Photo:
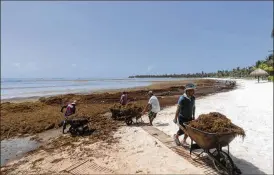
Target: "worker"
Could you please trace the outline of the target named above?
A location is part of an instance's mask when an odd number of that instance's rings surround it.
[[[121,96],[120,99],[120,104],[122,105],[126,105],[128,101],[127,95],[128,94],[124,91]]]
[[[185,88],[185,93],[179,98],[177,108],[175,115],[175,117],[173,121],[183,127],[184,127],[183,123],[188,122],[195,119],[195,99],[194,95],[195,91],[196,88],[194,84],[187,84]],[[188,136],[180,127],[179,128],[178,132],[174,135],[174,140],[176,144],[177,145],[188,146],[186,140]],[[183,135],[184,134],[183,142],[181,143],[180,144],[179,137],[179,136]]]
[[[149,121],[149,125],[152,126],[152,123],[155,118],[156,118],[157,114],[160,110],[160,105],[158,99],[153,93],[154,92],[150,91],[148,93],[149,99],[148,103],[142,113],[143,116],[145,113],[145,112],[149,111],[148,115]]]
[[[66,120],[64,120],[58,125],[61,126],[63,125],[63,135],[66,128],[66,121],[69,117],[70,116],[76,113],[76,100],[73,101],[73,102],[67,105],[63,106],[62,105],[61,112],[63,112],[63,109],[66,108],[66,111],[64,115],[65,119]]]

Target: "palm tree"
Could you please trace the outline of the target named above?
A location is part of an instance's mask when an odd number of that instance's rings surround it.
[[[255,66],[257,69],[262,62],[259,60],[258,60],[255,65]]]

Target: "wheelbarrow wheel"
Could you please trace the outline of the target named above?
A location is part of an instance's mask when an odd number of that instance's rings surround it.
[[[131,125],[133,122],[131,118],[126,118],[125,121],[127,125]]]
[[[221,154],[217,155],[215,156],[219,158],[216,159],[220,161],[218,163],[215,159],[213,162],[214,165],[216,169],[220,174],[229,175],[236,175],[235,171],[234,170],[234,164],[232,160],[229,155],[225,152],[223,151],[218,152]],[[225,167],[227,169],[223,169],[222,166]],[[217,153],[218,154],[217,149],[215,153]],[[221,167],[220,164],[222,165]]]
[[[74,128],[73,129],[70,125],[69,132],[71,135],[73,137],[77,136],[77,132]]]
[[[117,115],[113,112],[112,113],[112,117],[111,115],[112,119],[116,120],[117,119]]]

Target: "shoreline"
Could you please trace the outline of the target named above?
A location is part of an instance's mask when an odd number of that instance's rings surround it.
[[[86,82],[115,82],[117,83],[122,82],[120,83],[126,82],[130,84],[125,85],[120,88],[121,87],[104,86],[106,87],[94,87],[92,86],[83,88],[67,90],[55,90],[47,91],[47,87],[42,86],[36,87],[39,88],[43,88],[46,90],[37,92],[33,91],[33,96],[28,92],[29,95],[23,95],[18,94],[18,97],[12,97],[8,96],[4,98],[2,96],[1,101],[2,102],[16,102],[33,101],[37,100],[41,97],[49,97],[61,95],[71,94],[71,93],[80,95],[83,94],[85,95],[95,93],[101,92],[114,91],[118,89],[129,89],[142,88],[153,85],[154,84],[160,84],[160,83],[177,81],[190,80],[188,81],[194,80],[196,79],[188,78],[190,79],[182,78],[175,78],[171,79],[165,78],[161,78],[160,80],[154,79],[93,79],[95,80],[89,79],[84,79],[76,80],[78,79],[60,80],[54,80],[56,79],[46,80],[35,79],[33,80],[24,80],[21,82],[25,82],[32,81],[37,82],[41,81],[48,82],[79,82],[77,83]],[[10,87],[6,90],[11,90],[15,88]],[[51,88],[57,87],[55,86],[48,86]],[[22,87],[22,89],[25,89],[30,87]],[[80,85],[76,87],[82,87],[82,85],[78,84]],[[66,86],[70,88],[71,85]],[[134,83],[135,85],[131,84]],[[20,89],[20,87],[17,88]]]
[[[4,130],[2,130],[2,126],[6,127],[8,125],[7,121],[1,122],[1,141],[8,139],[31,137],[36,140],[37,140],[37,144],[41,144],[39,147],[31,151],[31,153],[36,152],[40,150],[45,150],[49,151],[53,148],[56,148],[62,145],[69,145],[73,146],[72,142],[79,141],[80,138],[73,138],[69,136],[61,134],[59,130],[54,129],[48,130],[43,128],[48,125],[42,125],[44,124],[51,121],[46,118],[38,118],[39,123],[31,120],[37,119],[38,115],[44,112],[38,112],[34,111],[26,111],[28,117],[25,116],[25,111],[21,112],[15,111],[14,116],[12,114],[12,118],[15,117],[17,121],[11,122],[13,123],[19,121],[23,118],[25,123],[33,126],[35,128],[28,128],[28,130],[24,129],[26,125],[15,124],[15,127],[11,130],[9,130],[8,136],[4,137],[2,136],[8,133]],[[180,88],[189,81],[180,81],[176,82],[167,82],[159,84],[155,84],[148,86],[140,88],[131,88],[130,95],[135,95],[139,98],[145,95],[141,95],[152,88],[158,97],[161,104],[161,108],[164,109],[175,105],[177,101],[179,96],[183,93]],[[102,142],[117,143],[117,139],[113,137],[113,134],[119,131],[119,128],[123,128],[126,127],[123,121],[113,121],[110,116],[105,116],[108,109],[106,110],[99,109],[98,113],[91,116],[92,120],[92,127],[100,133],[104,133],[104,135],[96,136],[89,136],[89,142],[96,143]],[[197,83],[199,90],[196,95],[198,99],[206,96],[211,95],[218,93],[234,90],[237,86],[230,87],[220,86],[225,84],[215,80],[203,80]],[[55,137],[46,136],[50,138],[55,140],[51,144],[51,148],[47,148],[49,139],[43,139],[46,132],[47,134],[52,132]],[[48,110],[47,108],[52,111],[58,109],[57,103],[54,103],[53,106],[43,105],[35,109],[38,110],[44,107]],[[137,99],[134,101],[144,106],[147,102],[146,96],[144,99]],[[106,98],[114,94],[120,96],[120,90],[114,90],[104,98]],[[29,106],[42,103],[39,100],[34,102],[22,102],[21,104],[27,103]],[[88,101],[98,108],[98,101]],[[107,93],[98,93],[92,95],[98,95],[102,101],[102,95]],[[8,106],[4,106],[6,107],[14,105],[13,103],[2,103]],[[80,101],[79,110],[83,110],[82,108],[83,102]],[[165,91],[173,89],[169,94],[163,94]],[[50,97],[49,99],[55,99],[60,97],[59,95],[54,97]],[[82,97],[93,96],[90,94],[88,95],[79,95]],[[100,103],[105,107],[110,106],[103,103]],[[91,107],[90,105],[86,105],[87,109]],[[115,104],[111,101],[106,103]],[[41,123],[43,129],[39,130],[41,127]],[[29,152],[23,155],[29,155]],[[16,103],[18,104],[20,109],[20,103]],[[12,163],[15,159],[11,159]],[[64,95],[63,98],[69,95]],[[74,97],[78,95],[73,94]],[[3,109],[1,107],[1,114]],[[59,116],[60,120],[63,118]],[[108,141],[105,139],[109,137]],[[14,132],[20,133],[19,135]],[[32,116],[31,113],[35,113]],[[141,94],[137,94],[141,92]]]
[[[137,86],[125,88],[109,88],[111,89],[106,88],[102,90],[103,89],[97,89],[81,91],[72,94],[78,95],[87,95],[94,94],[103,93],[107,92],[112,93],[124,91],[131,91],[144,89],[162,84],[171,83],[180,82],[183,80],[174,80],[168,81],[164,80],[166,81],[141,81],[144,82],[150,82],[150,84],[145,86]],[[52,95],[31,96],[29,97],[16,97],[4,99],[1,99],[1,103],[11,102],[11,103],[30,102],[34,102],[40,100],[38,99],[43,97],[45,98],[54,97],[58,96],[71,94],[72,93],[66,92],[64,93],[63,93]],[[65,81],[75,81],[73,80],[62,80]],[[89,81],[88,79],[87,81]],[[139,80],[138,82],[140,82]]]
[[[139,174],[147,173],[148,174],[163,173],[168,173],[172,172],[182,174],[202,174],[204,170],[199,167],[196,167],[183,157],[181,157],[168,148],[161,142],[153,137],[142,129],[142,127],[135,126],[129,127],[125,125],[121,125],[117,130],[111,133],[115,136],[111,139],[117,140],[113,142],[107,139],[104,139],[97,142],[90,141],[91,138],[79,138],[73,139],[68,135],[58,134],[51,140],[43,137],[44,133],[42,133],[36,138],[41,145],[37,148],[29,153],[24,154],[21,158],[16,159],[12,159],[5,165],[1,166],[1,171],[2,171],[8,174],[14,172],[25,172],[34,173],[38,171],[44,173],[49,172],[53,162],[57,161],[57,162],[61,167],[53,169],[52,173],[62,173],[69,165],[73,164],[77,165],[77,161],[82,161],[88,159],[100,166],[108,169],[109,170],[115,170],[114,173],[122,174],[126,173],[130,174],[134,173]],[[150,156],[145,155],[153,155],[156,160],[154,167],[146,166],[145,162],[148,161]],[[90,173],[104,173],[103,169],[97,172],[91,167],[86,170]],[[142,160],[135,166],[131,166],[130,163],[124,163],[127,162],[135,162],[135,158]],[[173,107],[175,104],[164,107],[162,113],[164,113]],[[169,162],[172,164],[173,168],[169,166],[161,166],[163,162]],[[125,166],[130,169],[125,170],[119,166]],[[208,94],[206,96],[211,96],[216,93]],[[200,96],[198,99],[204,98],[205,96]],[[58,133],[57,129],[52,131],[53,132]],[[143,115],[144,120],[146,123],[146,117]],[[75,149],[75,154],[70,151]],[[113,174],[113,172],[107,172],[107,174]],[[45,133],[49,133],[50,131],[45,131]],[[184,166],[180,167],[183,162]],[[52,138],[48,134],[47,137]],[[161,154],[156,153],[161,151]],[[162,155],[165,157],[158,157]],[[236,90],[234,88],[230,90]],[[141,139],[142,141],[137,141]],[[30,169],[29,167],[34,167]]]
[[[184,82],[193,82],[201,80],[221,80],[225,81],[224,79],[212,78],[193,78],[185,79],[171,78],[168,82],[168,80],[157,81],[157,80],[150,81],[146,81],[142,80],[137,82],[149,82],[149,84],[147,85],[130,87],[120,88],[111,88],[86,90],[73,93],[68,92],[53,94],[55,95],[43,95],[24,97],[15,97],[3,99],[1,97],[1,103],[8,103],[6,102],[14,103],[31,102],[35,102],[39,100],[39,98],[47,98],[51,97],[62,96],[71,94],[80,95],[88,95],[93,94],[104,93],[108,92],[109,93],[113,93],[125,91],[133,91],[147,89],[155,88],[155,87],[163,85],[170,85],[181,84]],[[61,80],[64,81],[78,81],[76,80]],[[80,80],[83,81],[93,81],[91,80]],[[227,81],[231,81],[231,79],[227,79]],[[123,79],[116,79],[119,80],[125,80]],[[52,80],[55,81],[60,81],[58,80]],[[44,81],[48,81],[50,80],[46,80]],[[115,79],[112,80],[115,81]]]
[[[83,94],[72,94],[53,96],[45,98],[45,97],[37,99],[32,99],[32,101],[26,101],[26,100],[14,102],[1,102],[1,140],[17,136],[23,136],[27,134],[35,134],[54,128],[58,128],[57,126],[63,119],[63,115],[60,111],[60,106],[73,100],[78,100],[77,108],[79,109],[76,113],[80,116],[86,116],[92,120],[96,120],[97,116],[109,112],[109,108],[114,104],[119,102],[122,90],[125,90],[129,92],[129,99],[131,103],[135,103],[142,106],[145,106],[148,100],[146,95],[147,91],[152,90],[159,99],[162,108],[176,104],[179,96],[183,94],[182,87],[190,81],[188,80],[184,80],[182,81],[171,81],[154,84],[144,87],[129,88],[123,89],[119,89],[108,91],[99,91],[95,93],[85,95]],[[214,80],[202,80],[200,79],[193,82],[197,85],[196,97],[204,96],[210,94],[231,90],[236,87],[227,85],[222,82]]]

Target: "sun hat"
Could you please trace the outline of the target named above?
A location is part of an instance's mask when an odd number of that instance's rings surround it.
[[[153,95],[153,93],[154,92],[150,91],[149,90],[148,95]]]
[[[77,101],[75,100],[70,104],[76,104]]]
[[[185,87],[185,91],[190,90],[195,90],[196,88],[196,86],[194,84],[190,83],[191,84],[187,84]]]

